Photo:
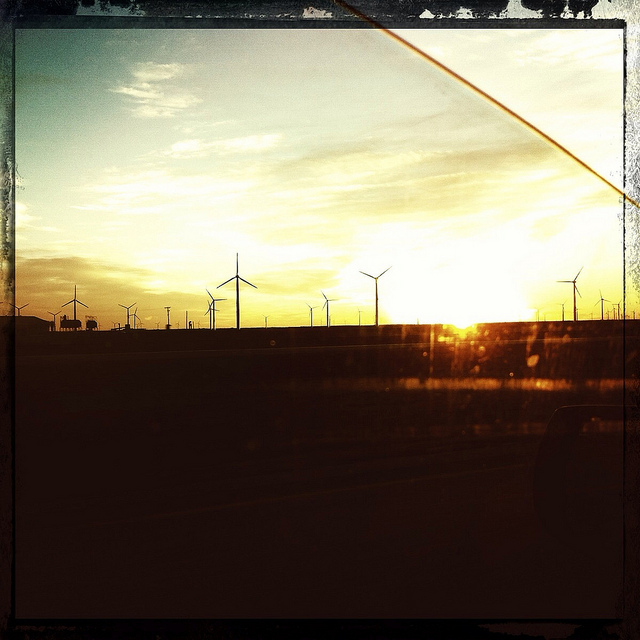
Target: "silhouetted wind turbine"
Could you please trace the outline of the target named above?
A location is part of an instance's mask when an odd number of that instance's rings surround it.
[[[236,281],[236,325],[237,329],[240,329],[240,305],[239,282],[241,281],[257,289],[257,287],[251,283],[239,276],[238,259],[238,252],[236,255],[236,275],[216,287],[219,288],[225,285],[235,279]]]
[[[334,299],[328,299],[325,294],[321,291],[322,294],[325,299],[325,303],[324,303],[322,308],[324,309],[326,306],[326,326],[329,327],[330,325],[329,307],[329,303],[332,301],[337,301]]]
[[[574,321],[577,321],[578,318],[576,302],[576,291],[580,297],[582,297],[577,287],[576,282],[580,274],[584,267],[581,268],[573,280],[569,281],[556,281],[562,283],[571,283],[573,286],[573,299]]]
[[[140,325],[142,325],[142,323],[137,315],[137,306],[136,309],[135,308],[132,318],[133,316],[134,322],[134,330],[136,327],[136,320],[140,321]]]
[[[48,312],[50,311],[46,312],[53,316],[52,325],[53,325],[53,329],[55,332],[56,328],[56,323],[55,325],[56,319],[55,321],[56,316],[60,313],[60,311],[53,313],[55,312]]]
[[[307,303],[306,303],[309,308],[310,312],[310,326],[313,327],[313,309],[318,308],[317,306],[313,307]]]
[[[602,293],[600,289],[599,291],[600,295],[600,299],[593,305],[596,306],[600,301],[601,309],[601,320],[605,319],[604,318],[604,301],[606,301],[611,302],[611,301],[602,297]]]
[[[26,304],[19,307],[13,304],[14,303],[9,303],[16,311],[17,309],[17,315],[20,316],[21,309],[25,308],[30,303],[26,303]]]
[[[378,326],[379,322],[378,307],[378,279],[388,271],[392,267],[389,267],[384,271],[377,276],[373,276],[360,270],[362,274],[367,276],[371,278],[375,281],[375,326]]]
[[[225,299],[215,299],[211,293],[206,289],[205,289],[210,297],[211,301],[208,311],[204,315],[209,314],[210,318],[210,329],[215,330],[215,314],[217,310],[215,307],[215,302],[220,301],[227,300]]]
[[[562,320],[564,323],[565,317],[564,309],[566,301],[562,302],[564,303],[558,303],[562,308]]]
[[[130,311],[129,311],[133,306],[138,304],[134,302],[134,303],[128,306],[122,305],[123,304],[118,304],[118,306],[120,306],[126,310],[126,322],[125,327],[129,327],[130,325]]]
[[[69,304],[73,303],[74,312],[74,316],[73,320],[76,321],[76,305],[79,304],[85,307],[85,308],[89,308],[86,305],[77,299],[77,285],[75,285],[74,288],[74,298],[68,302],[62,305],[62,307],[63,307]]]
[[[269,316],[267,315],[263,316],[264,318],[265,324],[264,322],[264,327],[266,330],[267,326],[267,320]]]

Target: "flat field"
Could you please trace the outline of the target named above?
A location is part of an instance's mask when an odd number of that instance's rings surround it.
[[[621,423],[591,422],[563,475],[535,483],[549,468],[544,429],[556,408],[575,404],[622,404],[621,386],[593,390],[581,385],[538,388],[534,382],[523,386],[441,383],[407,385],[398,378],[305,374],[305,354],[301,351],[295,377],[280,370],[293,356],[280,361],[273,351],[254,349],[251,353],[187,351],[163,353],[17,355],[16,368],[16,610],[18,618],[321,618],[612,618],[619,615],[622,586],[622,527],[621,518],[622,438]],[[548,491],[555,481],[566,500],[560,513]]]

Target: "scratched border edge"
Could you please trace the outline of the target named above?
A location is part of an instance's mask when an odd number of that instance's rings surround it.
[[[576,627],[601,633],[598,637],[640,638],[640,582],[637,574],[640,544],[640,520],[636,510],[640,483],[640,441],[637,425],[627,425],[625,436],[625,555],[624,616],[622,620],[538,620],[534,621],[394,620],[366,621],[273,621],[61,620],[15,620],[13,551],[14,547],[13,505],[14,501],[13,365],[14,347],[12,330],[7,328],[0,336],[0,636],[8,631],[13,638],[125,637],[134,638],[156,633],[157,638],[179,635],[236,638],[289,634],[323,637],[327,634],[372,635],[379,637],[424,637],[425,632],[440,638],[530,636],[528,630],[536,634],[541,625],[563,623],[571,636]],[[80,6],[80,0],[43,0],[40,14],[20,16],[21,0],[0,0],[0,209],[0,300],[3,304],[14,303],[15,269],[15,238],[14,28],[134,28],[143,26],[153,28],[225,27],[232,28],[368,28],[326,0],[319,2],[294,2],[297,12],[311,5],[321,5],[338,14],[336,18],[309,19],[276,13],[255,0],[216,10],[216,17],[192,18],[184,14],[158,12],[144,17],[114,16],[106,12],[98,16],[59,15],[60,7]],[[421,19],[414,13],[402,12],[402,0],[393,12],[371,12],[372,17],[386,26],[396,28],[501,28],[516,27],[539,28],[619,28],[625,25],[625,190],[637,199],[640,186],[640,75],[640,0],[615,0],[601,7],[611,14],[604,19],[541,18],[443,18]],[[640,291],[640,233],[635,209],[627,203],[623,210],[625,299],[628,292]],[[207,10],[213,3],[200,0],[188,3],[192,11],[197,5]],[[367,0],[368,9],[385,4],[382,0]],[[494,635],[487,627],[504,629]],[[430,6],[430,0],[424,0],[422,6]],[[155,1],[156,10],[162,3]]]

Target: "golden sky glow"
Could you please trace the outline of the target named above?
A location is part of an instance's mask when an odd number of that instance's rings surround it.
[[[104,330],[126,319],[121,304],[137,303],[138,315],[149,329],[165,323],[164,306],[171,306],[174,326],[188,318],[206,328],[207,293],[235,274],[235,254],[240,254],[240,275],[259,288],[241,288],[243,326],[290,325],[309,324],[309,305],[322,306],[322,290],[331,298],[332,325],[374,322],[374,282],[359,271],[376,274],[392,267],[379,281],[381,322],[444,322],[465,326],[474,322],[560,318],[562,301],[569,317],[571,287],[555,281],[570,279],[584,266],[578,282],[580,318],[600,317],[599,292],[615,303],[622,298],[622,229],[619,196],[551,146],[381,33],[370,30],[285,30],[110,30],[18,31],[16,38],[16,159],[23,187],[17,193],[17,305],[30,303],[25,312],[47,318],[73,296],[73,287]],[[424,30],[400,34],[520,113],[616,184],[622,186],[622,32],[617,30]],[[234,286],[219,288],[217,326],[235,326]],[[314,312],[315,324],[325,319],[319,307]]]

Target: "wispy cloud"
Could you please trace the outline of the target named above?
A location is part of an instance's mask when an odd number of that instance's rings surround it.
[[[201,102],[201,99],[188,90],[171,81],[181,78],[187,73],[188,68],[184,65],[176,63],[170,64],[160,64],[152,62],[145,62],[137,64],[132,70],[133,82],[127,85],[122,85],[110,90],[128,98],[133,107],[134,116],[148,118],[161,118],[174,117],[188,108]]]
[[[209,156],[213,153],[244,153],[259,152],[273,148],[278,144],[281,138],[281,134],[263,134],[225,139],[208,142],[198,139],[190,139],[177,142],[172,145],[169,150],[165,151],[162,155],[176,159],[186,159]]]
[[[101,183],[88,187],[88,193],[98,199],[71,207],[79,210],[101,212],[123,215],[168,213],[175,215],[175,202],[179,201],[182,210],[195,206],[204,206],[218,201],[236,198],[250,188],[252,180],[230,180],[206,174],[176,175],[167,170],[161,169],[137,172],[115,170],[106,175]]]

